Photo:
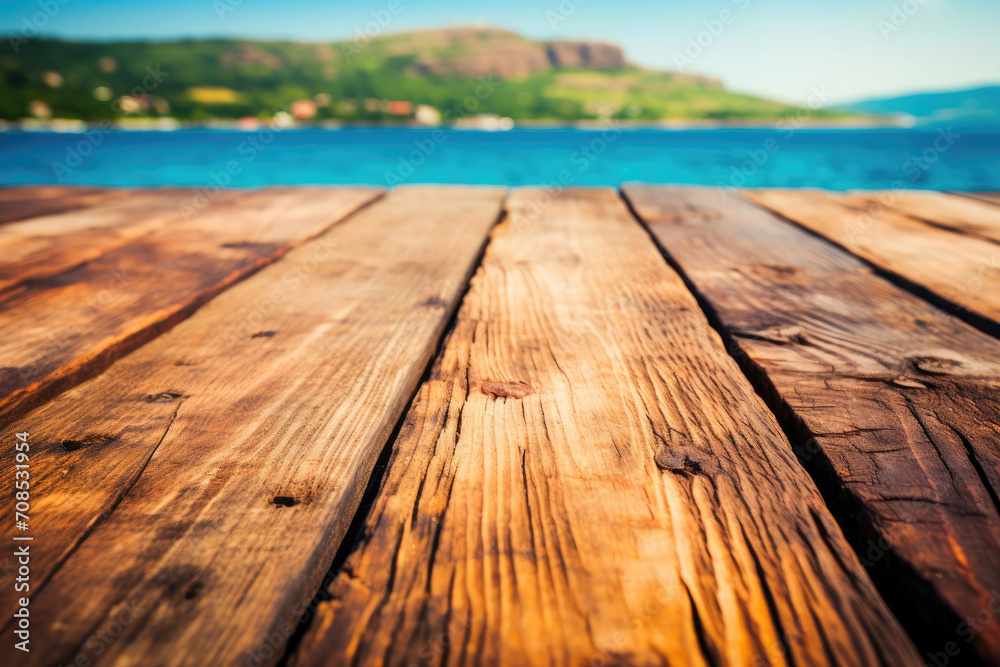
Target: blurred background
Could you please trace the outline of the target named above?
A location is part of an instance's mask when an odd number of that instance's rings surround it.
[[[3,3],[0,14],[4,43],[0,50],[0,184],[57,183],[132,186],[254,187],[275,184],[447,182],[451,183],[616,185],[627,180],[725,186],[812,186],[832,188],[1000,189],[1000,4],[992,0],[847,0],[838,4],[781,0],[717,0],[712,2],[571,0],[487,2],[383,0],[359,2],[224,0],[135,1],[111,0],[38,0]]]

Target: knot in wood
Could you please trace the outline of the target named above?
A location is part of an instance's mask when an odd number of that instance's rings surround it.
[[[719,471],[716,463],[707,457],[697,455],[693,456],[689,453],[681,453],[662,450],[655,455],[654,460],[659,469],[682,475],[710,475]]]
[[[916,370],[927,375],[937,376],[942,375],[947,375],[959,371],[962,367],[962,362],[958,360],[932,356],[919,356],[917,357],[911,357],[910,360]]]
[[[534,389],[529,385],[523,382],[517,381],[494,381],[491,380],[483,382],[481,386],[481,392],[486,395],[490,395],[496,398],[512,398],[521,399],[533,393]]]
[[[171,402],[184,396],[181,392],[170,390],[171,391],[166,391],[156,394],[147,395],[144,400],[149,403],[154,403]]]
[[[65,439],[60,442],[60,446],[67,451],[76,451],[80,449],[94,445],[101,445],[116,439],[116,435],[98,434],[90,433],[77,438],[69,439]]]

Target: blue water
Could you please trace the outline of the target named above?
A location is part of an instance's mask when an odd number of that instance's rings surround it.
[[[279,184],[356,184],[443,183],[515,185],[616,185],[627,181],[734,186],[813,186],[839,190],[853,188],[917,188],[947,190],[1000,190],[1000,127],[956,128],[952,131],[932,129],[824,130],[729,129],[703,130],[629,130],[517,129],[504,132],[386,128],[372,128],[238,131],[200,130],[157,132],[91,130],[84,134],[40,132],[0,132],[0,184],[80,184],[122,186],[161,186],[165,185],[250,187]]]

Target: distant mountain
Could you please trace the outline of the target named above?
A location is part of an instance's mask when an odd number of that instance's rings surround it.
[[[566,121],[605,118],[641,120],[775,120],[798,110],[785,104],[725,91],[719,81],[687,74],[648,70],[629,64],[619,46],[585,41],[536,42],[507,31],[489,28],[450,28],[407,33],[363,35],[346,42],[318,43],[236,40],[92,43],[36,38],[0,54],[0,118],[49,117],[95,120],[163,116],[198,121],[247,117],[269,118],[280,112],[311,120],[338,119],[350,121],[413,120],[431,124],[487,114],[519,120]],[[846,115],[842,112],[809,112],[809,118],[834,118]]]
[[[1000,86],[991,86],[965,90],[918,94],[896,97],[863,101],[839,107],[841,110],[872,114],[905,114],[913,117],[919,122],[948,121],[971,122],[993,122],[1000,121]]]

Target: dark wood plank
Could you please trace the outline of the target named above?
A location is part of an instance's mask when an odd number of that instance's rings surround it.
[[[887,208],[947,229],[975,235],[1000,244],[1000,207],[977,200],[950,194],[928,191],[908,191],[872,192],[868,191],[847,193],[841,196],[842,200],[850,206],[867,211],[877,211]]]
[[[953,312],[965,311],[986,322],[990,330],[1000,330],[1000,247],[985,240],[939,228],[889,210],[866,212],[849,206],[832,193],[804,190],[764,190],[743,190],[745,197],[784,216],[840,245],[851,252],[925,290],[953,306]]]
[[[992,605],[1000,607],[1000,517],[997,500],[1000,487],[1000,343],[881,278],[857,258],[759,208],[713,190],[628,187],[624,191],[639,215],[712,309],[738,346],[734,351],[774,405],[802,435],[799,454],[829,484],[855,523],[851,528],[860,538],[859,551],[888,581],[898,608],[908,611],[920,641],[938,654],[953,640],[967,659],[972,649],[990,664],[1000,663],[1000,616],[993,613],[977,634],[960,624]]]
[[[497,228],[447,344],[415,400],[396,441],[383,485],[355,552],[349,557],[294,659],[299,667],[334,664],[425,665],[741,665],[920,664],[916,653],[865,575],[771,414],[724,349],[691,295],[612,190],[566,191],[546,205],[547,192],[529,188],[512,194],[508,219]]]
[[[23,219],[45,215],[49,215],[79,208],[84,208],[132,194],[129,190],[119,189],[64,186],[31,186],[27,187],[0,188],[0,224]]]
[[[300,243],[315,236],[382,193],[374,189],[350,188],[328,189],[306,188],[248,194],[245,201],[210,207],[190,218],[140,237],[54,277],[27,281],[0,294],[0,428],[56,395],[107,368],[115,360],[175,325],[219,292],[276,259]]]
[[[32,443],[32,533],[41,548],[32,560],[32,641],[30,654],[15,652],[11,641],[0,643],[0,664],[67,665],[79,654],[97,665],[220,665],[273,663],[329,567],[357,507],[377,457],[416,388],[499,213],[504,192],[492,188],[401,188],[217,297],[179,326],[119,361],[104,374],[65,393],[4,432],[30,431]],[[95,635],[113,623],[121,636],[97,653]],[[10,619],[12,587],[3,587],[3,617]],[[2,460],[12,469],[11,453],[4,449]],[[9,522],[1,530],[10,544]]]

